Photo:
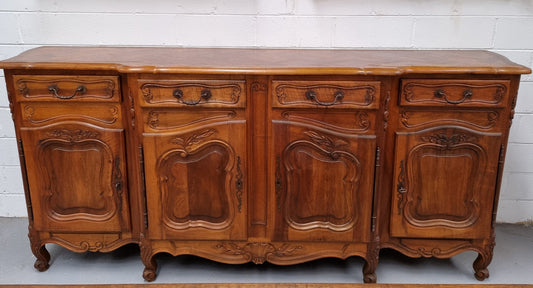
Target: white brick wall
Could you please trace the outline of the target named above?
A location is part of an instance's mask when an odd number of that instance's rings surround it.
[[[242,47],[394,48],[425,49],[488,49],[502,54],[523,65],[533,67],[533,0],[508,1],[496,0],[457,0],[453,1],[431,0],[390,0],[368,1],[332,0],[175,0],[140,0],[118,1],[101,0],[83,1],[59,0],[1,0],[0,5],[0,59],[4,59],[36,46],[47,45],[152,45]],[[533,75],[525,75],[522,80],[514,123],[512,128],[503,182],[498,220],[504,222],[515,222],[533,219]],[[6,96],[3,72],[0,73],[0,216],[22,216],[26,214],[18,164],[17,149]]]

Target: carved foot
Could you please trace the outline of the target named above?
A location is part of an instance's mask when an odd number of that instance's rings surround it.
[[[49,267],[50,255],[48,251],[46,250],[45,246],[41,246],[41,247],[38,251],[38,253],[33,252],[37,259],[34,264],[34,266],[38,271],[42,272],[46,271]]]
[[[146,281],[150,282],[154,281],[157,275],[156,272],[157,268],[157,264],[156,267],[152,268],[153,267],[145,267],[144,271],[143,272],[143,277]]]
[[[36,236],[32,238],[31,232],[30,234],[30,239],[32,251],[35,257],[37,258],[34,264],[35,269],[36,269],[41,272],[42,272],[46,271],[49,267],[50,255],[46,248],[45,247],[43,243],[42,245]]]
[[[151,256],[147,257],[143,257],[142,260],[145,266],[145,268],[143,272],[143,278],[147,281],[151,282],[155,280],[157,275],[157,263],[153,257],[154,256]]]
[[[474,275],[477,280],[482,281],[489,277],[489,272],[487,268],[491,261],[492,255],[492,250],[490,255],[485,255],[481,253],[480,252],[478,256],[476,259],[473,264],[473,267],[475,271]]]
[[[364,283],[376,283],[377,281],[377,277],[375,271],[374,273],[364,274]]]
[[[474,275],[477,280],[482,281],[489,277],[489,273],[488,269],[482,269],[484,270],[476,271]]]
[[[485,240],[482,249],[478,250],[478,256],[474,262],[473,266],[475,273],[475,278],[480,281],[482,281],[489,277],[489,272],[487,268],[491,261],[493,257],[493,252],[495,245],[495,238],[494,231],[492,231],[491,237]]]
[[[377,267],[371,267],[374,265],[370,265],[368,261],[366,261],[364,266],[363,269],[363,276],[364,283],[376,283],[377,281],[377,277],[375,272],[375,268]]]

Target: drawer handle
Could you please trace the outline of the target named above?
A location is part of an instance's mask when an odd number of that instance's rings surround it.
[[[473,91],[470,89],[465,89],[463,92],[463,98],[460,100],[455,101],[451,100],[448,99],[446,94],[444,90],[442,89],[436,89],[434,92],[434,96],[438,98],[444,98],[445,101],[450,104],[460,104],[462,103],[473,96]]]
[[[71,96],[63,96],[59,95],[59,92],[60,90],[57,84],[53,84],[49,86],[48,87],[48,91],[54,95],[56,97],[60,99],[70,99],[76,96],[76,94],[82,95],[86,93],[87,92],[87,88],[83,85],[79,85]]]
[[[195,105],[199,104],[202,100],[203,99],[207,102],[212,96],[212,94],[210,90],[209,89],[205,89],[201,90],[200,97],[201,98],[196,101],[187,101],[183,99],[183,91],[180,89],[178,88],[173,91],[173,96],[179,100],[183,103],[187,105]]]
[[[337,104],[337,101],[341,101],[344,97],[344,92],[341,90],[336,91],[334,94],[334,98],[333,102],[322,102],[317,99],[316,95],[317,93],[313,90],[311,89],[306,91],[305,95],[308,100],[315,101],[316,104],[323,106],[331,106]]]

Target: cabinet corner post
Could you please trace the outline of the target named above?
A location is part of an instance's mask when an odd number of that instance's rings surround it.
[[[21,170],[23,178],[23,187],[25,195],[28,215],[29,219],[32,223],[34,219],[32,203],[29,189],[27,171],[24,151],[22,139],[18,138],[17,141]]]
[[[143,206],[143,216],[144,226],[146,230],[148,227],[147,199],[146,198],[146,182],[145,177],[144,160],[144,156],[143,147],[144,146],[140,145],[138,146],[139,152],[139,161],[141,177],[142,185]]]

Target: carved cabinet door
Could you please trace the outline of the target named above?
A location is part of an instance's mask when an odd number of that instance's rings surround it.
[[[33,128],[25,128],[21,129],[32,209],[34,216],[34,228],[41,231],[64,232],[116,232],[129,230],[129,217],[124,140],[124,129],[103,128],[90,124],[72,121]]]
[[[150,212],[148,218],[150,238],[155,239],[246,239],[246,190],[245,186],[246,156],[246,123],[242,119],[228,122],[201,126],[190,130],[162,133],[145,133],[143,143],[144,149],[147,207]]]
[[[391,213],[391,235],[397,237],[448,238],[480,238],[489,236],[489,229],[491,221],[501,142],[501,133],[480,132],[458,126],[440,126],[414,132],[396,132],[396,142],[394,166],[394,176]]]
[[[276,215],[274,237],[278,241],[318,240],[331,241],[367,241],[369,236],[375,161],[376,138],[372,135],[353,135],[336,132],[326,129],[283,120],[273,120],[274,150],[272,162],[274,183],[275,204],[271,209],[272,215]]]

